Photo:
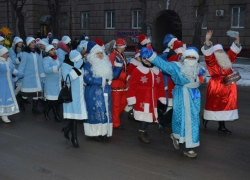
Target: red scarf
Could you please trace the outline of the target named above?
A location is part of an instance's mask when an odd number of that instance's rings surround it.
[[[57,55],[55,54],[56,55],[51,55],[51,57],[53,60],[57,60]]]

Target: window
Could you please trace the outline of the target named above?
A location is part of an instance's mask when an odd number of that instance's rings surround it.
[[[233,28],[244,28],[245,20],[245,7],[233,7],[232,10],[231,26]]]
[[[106,26],[106,29],[115,29],[115,12],[113,11],[108,11],[107,13],[106,11],[105,21],[106,23],[105,22]]]
[[[132,11],[132,29],[141,29],[141,11],[139,10],[134,10],[136,11]]]
[[[89,12],[82,12],[81,15],[81,28],[84,29],[89,29],[89,19],[90,15],[89,17]]]
[[[207,8],[205,8],[205,11],[202,24],[202,29],[207,29]],[[198,9],[196,9],[196,18],[198,15]]]

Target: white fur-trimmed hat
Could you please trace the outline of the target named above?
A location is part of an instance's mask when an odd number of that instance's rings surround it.
[[[14,43],[15,45],[20,42],[23,42],[23,40],[19,37],[16,36],[14,39]]]
[[[52,44],[58,44],[59,42],[59,40],[57,39],[53,39]]]
[[[43,44],[45,46],[49,44],[48,40],[45,38],[44,38],[38,42],[40,42],[40,44]]]
[[[188,56],[191,56],[196,57],[196,60],[200,59],[199,58],[198,49],[195,47],[188,47],[182,54],[182,55],[184,59]]]
[[[222,45],[221,44],[217,44],[213,46],[213,51],[220,50],[224,50]]]
[[[0,36],[0,41],[4,41],[5,40],[4,37]]]
[[[61,41],[65,44],[69,44],[67,43],[71,42],[71,40],[69,36],[63,36]]]
[[[0,57],[8,52],[8,49],[5,47],[1,45],[0,46]]]
[[[46,44],[45,51],[48,52],[52,49],[54,48],[56,48],[52,45],[48,44],[47,46]]]
[[[32,37],[27,37],[26,39],[26,43],[28,47],[29,45],[32,41],[34,41],[36,40]]]
[[[78,62],[81,58],[82,60],[82,55],[76,50],[72,50],[69,54],[69,57],[72,62]]]

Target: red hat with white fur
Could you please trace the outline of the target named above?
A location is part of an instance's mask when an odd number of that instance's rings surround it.
[[[213,46],[213,51],[219,50],[223,50],[223,46],[221,44],[217,44]]]
[[[150,39],[146,36],[142,34],[140,34],[138,39],[140,44],[142,45],[146,45],[147,43],[151,43]]]
[[[140,56],[140,50],[138,49],[137,48],[135,54],[134,58],[136,58]]]
[[[117,49],[118,48],[123,48],[127,47],[127,44],[125,40],[120,38],[120,39],[117,40],[115,45]]]
[[[177,41],[174,41],[173,46],[173,50],[175,50],[181,47],[183,47],[183,42],[179,40],[175,40]]]

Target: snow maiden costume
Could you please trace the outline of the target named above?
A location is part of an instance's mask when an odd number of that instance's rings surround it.
[[[194,148],[199,146],[199,133],[200,117],[199,119],[200,105],[201,97],[198,88],[203,80],[202,81],[202,76],[205,72],[200,66],[197,61],[199,57],[197,48],[187,48],[187,50],[183,52],[183,62],[174,62],[170,63],[165,61],[152,52],[154,51],[144,48],[141,51],[141,56],[147,59],[152,62],[155,66],[159,67],[162,71],[169,74],[175,84],[175,87],[173,91],[173,108],[172,129],[173,133],[171,135],[175,148],[179,150],[179,143],[185,143],[186,148]],[[196,152],[189,150],[191,151],[184,151],[184,155],[186,155],[193,158],[197,156]],[[195,59],[189,60],[190,57]]]
[[[61,65],[64,61],[65,57],[65,55],[70,53],[71,49],[70,43],[71,41],[72,40],[68,37],[70,36],[63,36],[61,42],[60,40],[58,44],[57,55]]]
[[[112,103],[111,102],[111,82],[113,78],[117,78],[121,72],[122,68],[123,61],[120,63],[115,62],[114,74],[113,72],[113,68],[111,63],[108,57],[105,53],[102,47],[95,43],[89,42],[87,48],[89,52],[87,57],[88,61],[86,63],[84,67],[84,82],[86,83],[85,90],[85,96],[88,114],[88,120],[84,123],[84,127],[85,135],[88,136],[96,137],[97,140],[102,140],[108,137],[112,136],[112,132],[113,128],[111,107]],[[103,55],[103,59],[99,59],[96,54],[101,52]]]
[[[71,88],[72,100],[74,101],[67,103],[63,103],[63,115],[64,119],[69,119],[70,121],[68,125],[61,130],[65,133],[64,134],[65,138],[69,139],[69,132],[71,131],[72,136],[71,139],[72,143],[75,148],[79,148],[80,147],[78,143],[77,136],[77,121],[85,120],[89,117],[87,117],[86,105],[84,97],[84,84],[83,79],[84,69],[83,71],[84,62],[81,55],[77,50],[74,50],[70,52],[69,57],[67,56],[66,57],[63,64],[62,65],[62,76],[65,81],[67,76],[69,76],[70,81],[70,83],[68,79],[67,83],[69,86],[71,81]]]
[[[8,49],[0,45],[0,92],[0,115],[2,118],[3,122],[7,123],[11,122],[8,118],[9,115],[11,115],[15,114],[19,112],[19,108],[17,102],[14,91],[14,85],[12,77],[12,74],[17,76],[19,77],[23,77],[23,75],[16,70],[13,64],[6,60],[8,59],[5,58],[1,56],[6,55],[4,54],[8,53]]]

